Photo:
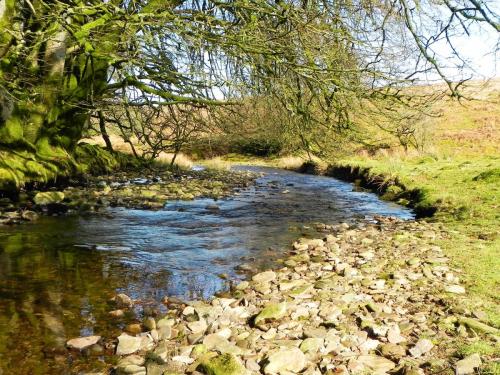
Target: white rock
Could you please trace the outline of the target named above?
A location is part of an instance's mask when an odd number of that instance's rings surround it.
[[[208,326],[205,320],[203,319],[198,320],[200,321],[194,321],[187,324],[188,328],[195,334],[197,333],[201,333],[205,332],[208,327]]]
[[[390,343],[395,344],[399,344],[399,343],[407,341],[405,337],[401,335],[399,326],[395,324],[395,326],[389,328],[388,332],[387,333],[387,338]]]
[[[367,374],[374,375],[381,375],[385,374],[389,371],[395,367],[395,363],[383,357],[374,355],[365,355],[358,357],[356,361],[355,360],[356,365],[360,365],[361,369],[365,371]]]
[[[182,312],[183,315],[186,316],[191,315],[195,313],[195,310],[193,306],[187,306],[187,308],[186,306]]]
[[[293,348],[289,349],[281,349],[271,354],[267,358],[267,363],[264,368],[264,374],[281,374],[289,372],[297,373],[303,370],[306,364],[306,360],[305,356],[301,350],[297,348]]]
[[[473,374],[475,373],[475,369],[480,367],[482,362],[480,357],[479,354],[475,353],[457,362],[455,366],[456,371],[456,375],[462,375]]]
[[[196,360],[193,358],[188,357],[190,356],[175,356],[171,358],[173,359],[171,360],[178,362],[189,365],[190,364],[194,362]]]
[[[272,271],[264,271],[266,272],[259,273],[253,276],[252,279],[255,282],[259,283],[263,283],[272,281],[276,279],[276,273]]]
[[[359,348],[362,353],[366,353],[376,349],[380,344],[379,340],[367,339],[364,343],[359,346]]]
[[[231,337],[232,333],[231,329],[227,327],[216,332],[216,334],[226,339],[229,339]]]
[[[414,347],[409,350],[411,355],[416,358],[420,357],[428,352],[432,349],[434,345],[433,344],[430,340],[426,339],[420,339],[415,345]]]
[[[459,285],[449,285],[445,287],[445,291],[449,293],[458,294],[464,294],[465,292],[465,288]]]
[[[116,351],[116,355],[126,355],[134,353],[138,351],[141,347],[142,341],[142,337],[137,337],[131,336],[123,332],[118,338],[118,343]]]

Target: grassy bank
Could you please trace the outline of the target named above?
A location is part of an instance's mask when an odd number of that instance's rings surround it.
[[[500,116],[500,91],[497,87],[481,92],[480,100],[460,104],[456,102],[446,101],[441,104],[442,116],[432,121],[427,128],[429,141],[423,153],[403,153],[397,150],[385,151],[374,155],[360,154],[335,161],[333,165],[364,169],[368,179],[376,180],[382,192],[395,181],[409,191],[418,191],[414,204],[421,207],[433,207],[437,210],[431,220],[443,222],[452,235],[440,244],[457,266],[464,269],[471,294],[469,300],[471,307],[487,310],[491,323],[500,326],[500,312],[498,307],[500,290],[500,133],[498,128]],[[396,189],[386,197],[397,200],[404,197],[404,192]]]

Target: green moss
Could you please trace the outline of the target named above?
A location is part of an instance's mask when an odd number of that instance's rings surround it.
[[[127,167],[136,167],[138,162],[129,156],[111,153],[97,146],[89,145],[83,145],[76,148],[75,156],[70,155],[65,149],[51,145],[47,138],[41,138],[37,144],[37,152],[25,151],[18,151],[10,149],[0,149],[0,191],[10,191],[17,190],[26,184],[31,182],[48,183],[52,181],[56,181],[58,177],[67,176],[84,173],[108,173],[116,169]]]
[[[34,200],[35,204],[40,205],[45,205],[55,203],[59,203],[63,201],[65,197],[64,193],[62,192],[40,192],[35,195]]]
[[[498,343],[494,346],[488,342],[482,340],[469,344],[464,344],[458,348],[458,352],[459,356],[464,357],[477,353],[483,356],[487,356],[496,355],[500,354],[500,345]]]
[[[255,324],[258,324],[267,320],[274,320],[279,319],[285,316],[287,311],[287,306],[286,301],[282,303],[276,304],[273,303],[268,305],[256,316],[255,320]]]
[[[87,144],[80,144],[75,151],[75,157],[80,167],[80,171],[87,173],[91,172],[94,173],[107,173],[118,168],[120,164],[113,154],[98,146]]]
[[[199,368],[202,372],[208,375],[243,375],[247,373],[246,369],[242,364],[237,358],[230,354],[222,354],[218,356],[213,358],[203,360],[200,365]]]
[[[15,143],[23,139],[23,129],[21,119],[16,116],[13,116],[5,122],[4,126],[0,127],[0,142],[4,144],[10,144]]]

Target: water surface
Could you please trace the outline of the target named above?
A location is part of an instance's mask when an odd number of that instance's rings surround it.
[[[229,284],[218,275],[226,274],[232,279],[242,278],[234,269],[240,263],[253,263],[259,267],[266,267],[297,237],[311,232],[315,222],[332,224],[370,218],[374,215],[389,215],[409,219],[413,217],[411,211],[391,203],[381,201],[374,194],[353,191],[352,185],[330,178],[259,167],[239,167],[264,174],[254,186],[241,191],[235,196],[217,201],[210,199],[168,202],[162,211],[149,211],[114,208],[103,215],[83,217],[44,217],[35,223],[11,227],[0,227],[0,373],[8,374],[15,367],[18,374],[50,374],[69,373],[72,361],[63,345],[68,338],[95,333],[109,337],[120,332],[124,323],[109,318],[108,312],[112,309],[107,300],[117,292],[123,292],[140,301],[135,312],[140,315],[144,306],[156,307],[163,296],[174,295],[185,299],[208,298]],[[100,357],[77,357],[74,364],[84,367],[87,360],[93,367]]]

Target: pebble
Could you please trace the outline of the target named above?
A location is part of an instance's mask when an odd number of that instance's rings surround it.
[[[272,281],[276,279],[276,273],[272,271],[264,271],[266,272],[259,273],[255,275],[252,277],[252,281],[259,283],[264,283]]]
[[[296,348],[290,349],[281,349],[271,354],[267,358],[267,364],[265,365],[263,370],[265,374],[281,374],[289,372],[292,373],[297,373],[301,372],[304,368],[306,364],[306,357],[300,349]]]
[[[114,299],[116,304],[119,308],[129,308],[133,306],[133,302],[131,298],[125,294],[121,293],[121,294],[116,295]]]
[[[449,285],[445,287],[445,291],[449,293],[458,294],[464,294],[465,292],[465,288],[459,285]]]
[[[140,337],[136,337],[128,335],[125,332],[118,337],[118,344],[116,350],[116,355],[125,355],[132,354],[136,352],[141,348],[142,340]]]

